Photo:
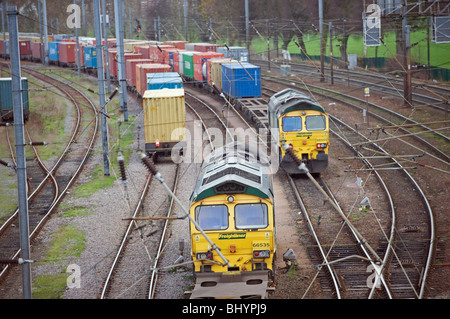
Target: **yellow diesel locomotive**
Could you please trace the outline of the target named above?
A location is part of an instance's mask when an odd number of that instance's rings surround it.
[[[214,244],[213,248],[196,226],[191,221],[190,225],[191,243],[191,252],[194,263],[194,273],[196,277],[198,289],[194,290],[195,298],[217,297],[226,298],[247,295],[257,295],[255,288],[265,291],[267,283],[272,277],[274,257],[276,250],[276,234],[272,175],[268,173],[269,165],[266,158],[259,158],[256,150],[252,150],[249,146],[234,142],[214,151],[204,160],[198,180],[190,199],[190,215]],[[206,287],[215,286],[220,283],[224,284],[220,288],[216,288],[213,293]],[[215,253],[218,247],[224,258]],[[249,293],[249,287],[253,288],[253,292]]]
[[[280,165],[289,174],[297,174],[302,173],[295,161],[284,151],[283,144],[293,149],[295,154],[306,166],[310,173],[320,173],[326,169],[328,165],[329,135],[329,119],[323,107],[314,100],[303,93],[293,89],[285,89],[271,96],[268,105],[268,110],[269,124],[272,134],[279,142]]]

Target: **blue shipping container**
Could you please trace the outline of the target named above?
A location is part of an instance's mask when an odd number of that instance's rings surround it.
[[[93,68],[97,68],[97,60],[96,47],[94,46],[88,46],[84,47],[84,53],[83,51],[84,57],[84,61],[85,67]]]
[[[50,42],[48,43],[49,49],[49,60],[54,61],[59,61],[59,43],[57,42]]]
[[[172,89],[176,89],[183,88],[183,83],[181,77],[176,78],[176,77],[165,78],[163,77],[157,77],[155,78],[149,79],[147,82],[147,90],[157,90],[165,88]]]
[[[181,78],[179,74],[176,72],[157,72],[155,73],[147,73],[147,83],[150,79],[157,78],[173,78],[173,77],[177,78]]]
[[[261,88],[260,67],[249,63],[231,63],[231,64],[222,64],[222,89],[225,94],[235,98],[252,98],[261,96]]]

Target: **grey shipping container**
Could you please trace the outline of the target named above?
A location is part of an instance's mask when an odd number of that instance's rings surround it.
[[[218,53],[223,53],[225,58],[232,58],[241,62],[249,62],[249,56],[247,48],[243,47],[231,46],[233,47],[229,47],[229,51],[226,47],[218,47],[217,50]]]
[[[0,78],[0,112],[1,118],[3,122],[9,122],[13,121],[13,107],[12,84],[12,78]],[[22,99],[23,107],[24,121],[27,121],[29,116],[29,102],[28,83],[28,79],[24,77],[21,78],[22,84]]]

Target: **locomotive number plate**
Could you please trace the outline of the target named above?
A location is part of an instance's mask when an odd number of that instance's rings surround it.
[[[254,249],[255,248],[270,248],[270,243],[266,241],[253,241],[252,245]]]

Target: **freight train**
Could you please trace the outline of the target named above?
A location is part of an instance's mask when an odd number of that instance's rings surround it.
[[[311,173],[321,173],[328,165],[329,133],[328,117],[322,106],[304,94],[290,89],[275,94],[268,103],[261,96],[261,78],[260,67],[248,62],[248,51],[242,47],[231,47],[205,43],[191,43],[184,41],[168,41],[167,42],[124,40],[124,54],[127,89],[142,100],[149,99],[155,92],[144,95],[146,91],[168,88],[182,89],[185,82],[204,87],[209,91],[222,94],[260,128],[265,128],[278,131],[280,139],[279,153],[281,165],[290,175],[299,173],[298,168],[285,152],[280,144],[287,143],[304,163]],[[62,35],[49,36],[49,63],[72,68],[77,68],[76,43],[73,37]],[[180,134],[178,139],[169,138],[166,129],[159,132],[147,124],[152,133],[146,133],[146,150],[149,155],[155,154],[168,155],[175,142],[184,142],[185,135]],[[97,73],[97,64],[95,39],[79,37],[80,66],[86,73]],[[26,60],[41,61],[41,44],[38,37],[21,38],[21,58]],[[104,57],[104,68],[108,67],[111,80],[117,81],[118,71],[116,39],[108,39],[108,50]],[[167,90],[158,94],[162,102],[165,95],[170,99],[176,100],[171,91]],[[8,46],[0,39],[0,56],[4,55],[2,49]],[[185,115],[178,106],[174,114],[178,117]],[[178,74],[179,78],[175,80],[168,80],[172,74]],[[160,73],[166,74],[160,79],[152,75]],[[144,106],[152,103],[143,102]]]
[[[259,97],[261,93],[259,68],[246,62],[248,58],[244,48],[237,47],[225,48],[219,45],[204,43],[191,43],[184,41],[169,41],[165,42],[124,40],[124,57],[127,89],[143,100],[145,119],[145,139],[146,151],[150,156],[169,155],[174,145],[181,145],[185,140],[186,134],[179,134],[174,138],[166,128],[174,129],[173,124],[166,127],[161,123],[172,123],[168,117],[175,115],[177,128],[185,129],[184,96],[179,96],[183,89],[183,82],[191,82],[207,86],[212,90],[213,86],[224,92],[230,99]],[[50,64],[74,69],[78,67],[77,46],[75,38],[65,35],[55,35],[49,37],[49,48],[48,59]],[[83,71],[91,74],[97,71],[97,52],[95,39],[91,38],[79,37],[79,65]],[[39,36],[20,36],[21,60],[42,61],[41,52],[41,44]],[[115,39],[109,39],[107,44],[108,50],[104,57],[104,67],[108,69],[111,79],[117,82],[118,74],[118,59]],[[10,54],[2,48],[9,48],[8,41],[0,40],[0,55],[6,57]],[[222,60],[226,56],[234,56],[238,59],[228,58],[226,63],[212,61],[218,59]],[[169,105],[173,106],[170,113],[162,110]],[[162,77],[154,76],[160,73],[164,73]],[[177,89],[176,94],[172,91],[166,89]],[[178,77],[172,77],[173,73],[178,73]],[[211,73],[216,76],[211,81]],[[156,123],[153,118],[157,118],[160,123]],[[219,47],[223,53],[216,52]],[[154,90],[163,90],[158,93]]]

